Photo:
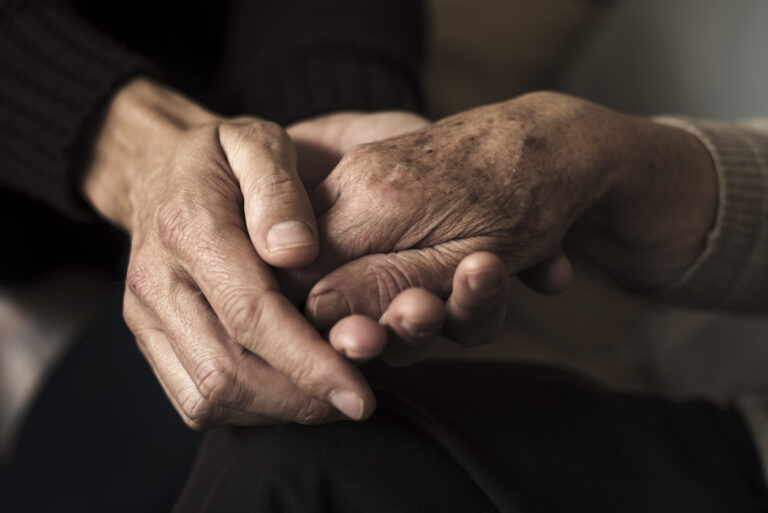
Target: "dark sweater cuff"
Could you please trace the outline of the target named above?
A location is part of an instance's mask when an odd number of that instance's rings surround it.
[[[0,177],[2,184],[43,201],[75,218],[89,218],[92,212],[77,191],[76,161],[78,146],[87,135],[89,124],[116,89],[130,77],[140,74],[152,74],[152,66],[94,29],[66,7],[45,2],[24,3],[24,8],[2,13],[0,31]]]

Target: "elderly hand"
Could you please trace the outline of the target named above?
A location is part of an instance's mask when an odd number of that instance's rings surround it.
[[[286,268],[309,264],[318,252],[315,217],[305,190],[297,175],[295,149],[282,128],[255,118],[220,119],[181,96],[148,80],[136,79],[120,90],[109,106],[96,137],[83,185],[86,196],[103,216],[124,228],[131,235],[131,250],[124,301],[124,317],[171,401],[188,425],[196,428],[222,424],[252,425],[279,421],[318,422],[340,418],[334,407],[353,420],[368,417],[376,406],[373,394],[356,367],[326,343],[281,291],[268,265]],[[366,341],[379,336],[376,325],[362,324],[353,335]]]
[[[355,315],[342,319],[330,330],[329,339],[333,347],[351,359],[360,362],[379,356],[390,365],[402,365],[414,363],[424,358],[431,343],[441,336],[479,343],[492,339],[498,332],[504,317],[507,295],[508,277],[503,264],[496,256],[486,253],[469,255],[457,266],[453,279],[452,295],[445,302],[430,291],[422,288],[409,288],[399,293],[379,317],[379,323],[387,328],[387,334],[375,337],[361,335],[373,330],[363,316]],[[334,114],[298,123],[287,129],[297,148],[300,174],[305,185],[310,188],[320,183],[347,152],[358,145],[394,137],[425,127],[430,123],[425,119],[410,113],[393,111],[368,114],[351,112]],[[284,289],[299,289],[298,295],[305,294],[312,282],[292,283],[289,276],[279,273],[278,277],[283,279]],[[332,258],[334,241],[323,241],[322,248],[329,247],[323,258]]]
[[[324,252],[307,273],[326,276],[315,285],[307,302],[306,313],[321,328],[346,315],[357,312],[377,318],[401,290],[420,286],[447,298],[454,269],[462,258],[476,251],[490,251],[500,255],[510,273],[524,273],[529,283],[542,290],[563,290],[570,278],[570,267],[560,249],[568,232],[568,242],[621,284],[637,290],[652,290],[668,284],[678,276],[700,252],[716,208],[716,182],[708,152],[696,139],[682,131],[627,116],[572,97],[550,93],[537,93],[462,113],[401,137],[354,148],[312,192]],[[476,334],[468,330],[458,340],[474,341]]]

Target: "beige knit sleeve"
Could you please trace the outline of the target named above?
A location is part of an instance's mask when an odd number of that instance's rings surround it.
[[[680,128],[698,137],[711,153],[717,171],[719,188],[719,204],[715,224],[708,238],[704,251],[685,273],[674,283],[660,294],[661,299],[692,306],[723,309],[748,313],[768,313],[768,119],[734,123],[698,121],[674,117],[660,117],[653,120],[659,123]]]

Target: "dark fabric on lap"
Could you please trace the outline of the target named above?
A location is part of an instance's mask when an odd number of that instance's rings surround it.
[[[736,413],[704,401],[674,402],[658,398],[616,393],[570,371],[541,365],[498,363],[434,362],[404,369],[370,368],[367,373],[379,393],[385,392],[400,398],[408,415],[441,442],[473,476],[502,512],[518,508],[533,512],[587,511],[592,512],[747,512],[768,511],[768,496],[756,450],[743,422]]]
[[[497,511],[464,470],[429,434],[414,426],[392,410],[385,402],[370,421],[362,423],[341,422],[318,426],[284,425],[253,429],[241,428],[219,428],[208,434],[202,447],[192,476],[173,512],[178,513],[237,513],[241,512],[322,513],[438,513],[489,513]]]
[[[366,369],[381,401],[378,413],[367,423],[340,423],[319,427],[288,426],[215,431],[206,437],[194,471],[174,512],[324,511],[329,512],[364,511],[472,511],[489,501],[500,512],[623,512],[766,512],[767,497],[756,452],[740,418],[733,412],[702,401],[677,402],[613,392],[568,371],[536,365],[433,362],[405,369],[388,369],[376,366]],[[469,493],[471,507],[457,497],[449,502],[458,509],[434,509],[427,503]],[[414,481],[420,485],[419,503],[406,501],[412,509],[403,509],[402,500],[412,495]],[[463,469],[464,480],[445,479],[443,471],[457,478],[456,467]]]

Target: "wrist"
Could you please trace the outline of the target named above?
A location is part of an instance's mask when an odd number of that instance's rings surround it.
[[[132,192],[139,181],[142,171],[159,164],[170,155],[181,134],[194,127],[214,121],[216,116],[174,91],[147,79],[137,78],[123,86],[112,98],[95,125],[95,132],[88,143],[81,187],[82,193],[100,215],[109,221],[130,232],[133,213]]]
[[[718,205],[718,185],[714,165],[708,150],[696,137],[680,129],[655,123],[649,120],[615,114],[623,120],[616,142],[605,149],[612,170],[610,184],[604,196],[587,212],[569,241],[581,253],[625,287],[640,292],[651,292],[669,285],[685,271],[702,252],[715,219]]]

